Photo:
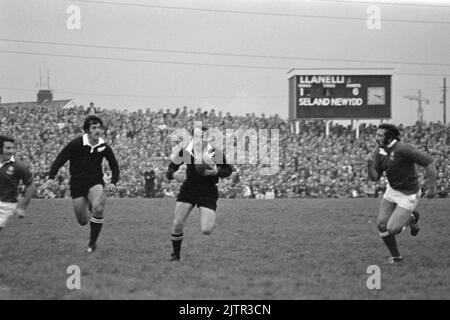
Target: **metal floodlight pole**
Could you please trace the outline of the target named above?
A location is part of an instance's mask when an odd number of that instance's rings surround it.
[[[418,107],[417,111],[418,119],[419,122],[423,122],[423,113],[422,102],[429,104],[429,100],[424,98],[422,98],[422,93],[420,89],[418,91],[418,95],[416,96],[412,96],[408,95],[404,96],[404,98],[418,102]]]

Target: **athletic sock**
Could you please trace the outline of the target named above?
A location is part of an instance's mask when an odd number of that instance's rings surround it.
[[[183,239],[183,233],[176,235],[175,234],[171,234],[172,244],[173,248],[173,252],[175,256],[180,257],[181,246]]]
[[[380,233],[380,237],[381,236],[383,241],[386,245],[392,257],[400,257],[400,253],[397,247],[397,244],[396,239],[394,234],[390,234],[388,231]]]
[[[103,218],[99,218],[91,217],[90,222],[90,237],[89,246],[95,246],[97,240],[103,225],[104,221],[104,219]]]

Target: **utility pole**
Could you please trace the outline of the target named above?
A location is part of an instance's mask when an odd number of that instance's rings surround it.
[[[42,89],[42,75],[41,68],[39,68],[39,90]]]
[[[50,78],[49,69],[47,69],[47,89],[50,90]]]
[[[446,125],[446,93],[447,89],[446,84],[446,79],[444,76],[443,81],[443,101],[442,99],[443,107],[443,124]]]
[[[422,102],[429,104],[429,100],[424,98],[422,98],[422,93],[420,89],[418,90],[418,94],[417,96],[413,96],[409,95],[404,96],[404,98],[415,101],[419,102],[418,103],[417,115],[418,119],[419,122],[423,122],[423,113]]]

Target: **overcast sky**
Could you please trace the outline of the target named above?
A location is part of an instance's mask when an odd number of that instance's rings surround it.
[[[405,99],[404,95],[417,95],[417,90],[422,89],[423,97],[429,99],[430,104],[424,104],[426,121],[442,120],[442,85],[444,75],[450,83],[450,1],[408,1],[394,0],[387,4],[377,1],[381,14],[381,29],[371,30],[367,26],[369,4],[362,1],[304,0],[290,1],[246,0],[183,1],[167,0],[100,0],[96,1],[34,0],[0,0],[0,94],[3,102],[35,100],[41,71],[45,88],[48,69],[51,77],[50,86],[56,99],[72,98],[79,104],[88,105],[92,100],[98,107],[134,110],[149,107],[153,109],[182,107],[214,109],[236,114],[255,113],[278,114],[286,119],[288,112],[288,87],[287,72],[292,68],[321,68],[394,67],[393,86],[393,122],[409,124],[417,120],[417,102]],[[71,15],[66,12],[70,5],[78,6],[81,14],[81,29],[68,30],[67,23]]]

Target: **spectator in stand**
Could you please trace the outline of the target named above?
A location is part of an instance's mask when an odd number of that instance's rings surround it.
[[[231,187],[229,180],[218,184],[220,195],[238,197],[253,197],[264,192],[257,186],[275,186],[275,197],[351,197],[354,188],[359,197],[372,197],[385,192],[386,182],[384,178],[372,185],[366,179],[364,157],[368,150],[373,149],[373,142],[376,126],[372,124],[361,124],[359,138],[355,138],[352,127],[331,123],[329,136],[325,137],[325,123],[321,121],[299,121],[299,130],[297,134],[295,121],[282,119],[277,115],[257,115],[253,112],[243,116],[234,116],[230,113],[215,109],[190,109],[185,106],[173,112],[169,109],[154,110],[120,111],[95,108],[88,110],[80,106],[56,110],[42,105],[27,109],[18,105],[0,109],[0,134],[16,137],[17,159],[33,164],[31,169],[35,177],[37,191],[57,152],[65,142],[81,134],[80,129],[83,120],[88,112],[95,112],[109,125],[105,129],[105,139],[114,149],[123,174],[117,190],[110,197],[134,197],[145,196],[145,182],[141,174],[147,170],[146,161],[151,162],[155,175],[155,196],[165,197],[165,190],[170,189],[171,184],[159,174],[168,165],[171,148],[170,134],[177,128],[190,128],[195,119],[200,119],[223,132],[227,129],[238,128],[246,129],[274,128],[279,130],[280,170],[276,175],[268,176],[260,174],[258,165],[251,164],[235,165],[239,176]],[[438,122],[418,123],[411,126],[400,126],[404,142],[425,150],[434,157],[438,171],[437,188],[442,196],[450,194],[450,127]],[[58,181],[60,188],[57,194],[36,192],[36,197],[67,197],[68,165],[60,169]]]

